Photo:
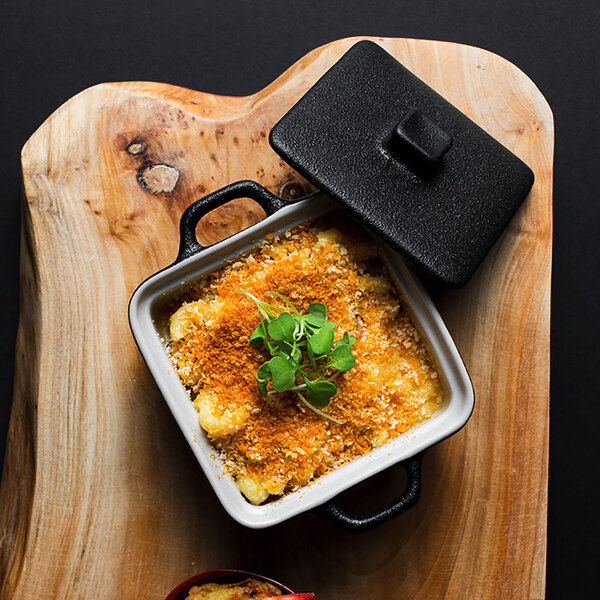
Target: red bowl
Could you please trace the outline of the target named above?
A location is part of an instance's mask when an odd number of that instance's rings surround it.
[[[233,569],[218,569],[200,573],[193,576],[181,583],[170,592],[165,600],[185,600],[189,591],[193,586],[208,583],[236,583],[250,577],[263,582],[269,583],[277,587],[285,594],[294,594],[292,590],[278,582],[264,576],[249,572]]]

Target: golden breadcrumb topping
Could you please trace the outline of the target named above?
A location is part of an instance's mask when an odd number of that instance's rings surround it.
[[[378,256],[377,247],[367,236],[346,222],[327,217],[309,225],[304,225],[274,236],[269,234],[266,241],[244,256],[203,278],[181,306],[172,314],[170,324],[170,357],[198,412],[200,422],[244,495],[255,504],[297,489],[338,466],[376,448],[428,418],[442,406],[442,386],[415,328],[398,298],[394,284]],[[242,289],[269,303],[286,308],[284,303],[266,292],[276,291],[286,297],[303,313],[312,302],[323,302],[328,308],[328,318],[336,324],[336,340],[347,331],[357,339],[353,349],[357,365],[336,378],[338,392],[323,410],[343,423],[339,424],[314,413],[289,392],[273,395],[274,408],[260,395],[253,375],[269,356],[264,348],[249,345],[249,338],[259,321],[258,311],[250,298],[235,292]]]

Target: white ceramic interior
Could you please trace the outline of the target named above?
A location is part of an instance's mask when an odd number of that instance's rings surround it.
[[[140,285],[131,298],[129,315],[132,332],[146,363],[183,433],[218,497],[229,514],[240,523],[251,528],[262,528],[271,526],[319,505],[359,482],[421,451],[458,431],[469,420],[474,404],[473,388],[462,360],[443,322],[431,300],[402,258],[387,247],[382,247],[382,254],[419,331],[433,358],[445,389],[444,406],[432,418],[369,453],[333,470],[310,485],[264,505],[254,506],[245,499],[232,479],[224,470],[198,422],[197,413],[170,362],[165,347],[168,330],[165,318],[161,316],[161,307],[182,288],[199,277],[222,266],[224,261],[240,255],[260,242],[267,233],[285,230],[335,209],[333,202],[322,194],[290,205],[255,225],[239,233],[155,274]]]

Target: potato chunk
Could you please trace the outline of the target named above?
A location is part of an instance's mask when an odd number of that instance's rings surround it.
[[[219,397],[214,393],[210,391],[202,390],[194,400],[194,404],[198,412],[198,418],[200,426],[212,437],[220,437],[234,433],[240,429],[250,414],[247,408],[234,405],[229,405],[223,406],[219,401]]]
[[[282,495],[287,481],[274,478],[263,478],[259,481],[250,475],[246,475],[235,480],[242,492],[251,503],[257,505],[264,501],[270,495]]]
[[[269,493],[263,483],[257,481],[249,476],[245,476],[237,479],[236,482],[240,490],[253,505],[258,505],[268,498]]]
[[[194,326],[201,327],[210,325],[214,319],[218,316],[222,309],[223,303],[219,301],[215,301],[207,302],[201,300],[193,302],[185,303],[170,317],[170,336],[172,341],[177,341],[183,339],[190,331]]]

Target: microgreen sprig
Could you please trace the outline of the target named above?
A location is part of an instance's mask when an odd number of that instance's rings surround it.
[[[333,381],[339,374],[352,368],[356,362],[351,348],[357,340],[347,332],[334,345],[335,323],[327,319],[327,307],[321,302],[311,303],[303,316],[290,301],[278,292],[267,292],[282,300],[291,311],[286,310],[263,301],[247,291],[236,290],[252,299],[258,310],[260,322],[251,335],[249,343],[254,346],[264,346],[272,357],[262,364],[254,376],[260,393],[272,407],[271,395],[289,391],[293,391],[303,404],[318,414],[340,424],[339,420],[319,410],[328,405],[338,389]]]

